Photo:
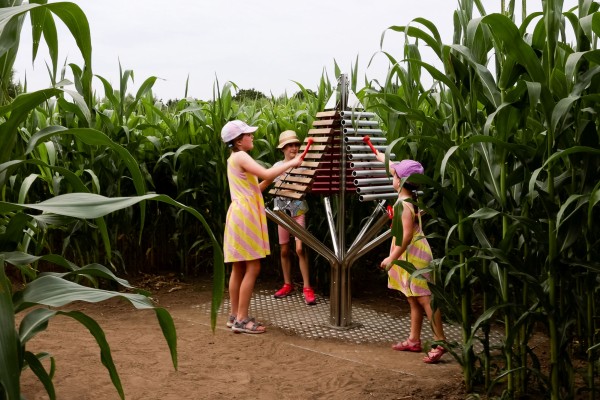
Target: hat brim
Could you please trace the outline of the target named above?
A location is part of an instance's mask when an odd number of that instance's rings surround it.
[[[252,133],[256,131],[258,128],[259,127],[249,126],[247,128],[243,130],[242,134],[248,133]]]
[[[292,138],[292,139],[287,140],[281,143],[277,146],[278,149],[282,149],[287,145],[293,143],[301,143],[300,140]]]
[[[242,135],[250,133],[253,133],[257,131],[258,127],[249,126],[245,129],[238,135],[229,141],[229,142],[234,141],[241,137]]]

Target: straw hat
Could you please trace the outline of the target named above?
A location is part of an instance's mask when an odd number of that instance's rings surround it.
[[[293,143],[300,143],[300,141],[297,136],[295,131],[291,130],[287,130],[283,132],[282,132],[279,137],[279,143],[277,147],[278,149],[282,149],[285,145]]]

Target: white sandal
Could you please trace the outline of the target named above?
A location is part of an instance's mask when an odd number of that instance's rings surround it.
[[[247,318],[241,321],[235,320],[235,321],[231,329],[235,333],[259,334],[265,333],[267,329],[258,329],[263,326],[261,323],[256,322],[254,318]],[[249,329],[247,325],[252,322],[252,325]]]

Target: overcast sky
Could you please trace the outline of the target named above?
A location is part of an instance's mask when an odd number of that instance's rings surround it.
[[[74,0],[83,10],[89,20],[92,39],[93,72],[109,80],[114,88],[118,88],[119,60],[123,69],[133,70],[135,81],[130,88],[131,93],[149,76],[159,77],[153,89],[156,97],[165,100],[184,97],[186,80],[189,76],[189,96],[210,100],[217,77],[221,86],[230,80],[243,89],[253,88],[269,95],[293,94],[299,89],[294,80],[311,89],[316,89],[324,70],[334,82],[334,59],[345,73],[359,57],[359,87],[365,75],[370,79],[384,80],[388,66],[387,58],[379,52],[382,33],[391,26],[409,24],[414,18],[422,17],[436,23],[445,44],[452,43],[452,15],[459,2],[452,0],[305,0],[292,3],[285,0],[211,0]],[[29,92],[51,85],[45,63],[50,61],[43,45],[36,61],[32,66],[30,23],[26,21],[16,65],[16,78],[23,82],[26,73]],[[59,33],[59,64],[70,63],[82,64],[78,51],[66,28],[56,17]],[[382,47],[398,59],[402,58],[403,35],[389,31]],[[487,13],[499,10],[500,0],[486,0]],[[97,79],[93,85],[101,97],[104,90]],[[528,6],[530,12],[542,2],[530,0]],[[576,4],[576,0],[565,0],[565,4]]]

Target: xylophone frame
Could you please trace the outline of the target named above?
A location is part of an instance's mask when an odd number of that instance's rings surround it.
[[[385,226],[389,224],[389,218],[384,207],[386,200],[381,200],[377,205],[350,246],[346,249],[345,233],[346,212],[345,208],[346,200],[346,169],[342,164],[346,157],[346,148],[341,146],[339,190],[330,196],[335,196],[337,207],[337,218],[335,222],[329,196],[324,196],[323,200],[333,246],[329,248],[282,210],[276,210],[266,209],[267,217],[287,230],[326,259],[331,266],[330,293],[330,316],[329,323],[332,328],[341,329],[350,329],[360,325],[352,321],[351,268],[356,260],[391,237],[391,232],[389,228],[384,232],[379,234]],[[342,110],[346,109],[348,102],[348,82],[346,74],[342,74],[339,79],[339,92],[340,100],[337,107]]]

